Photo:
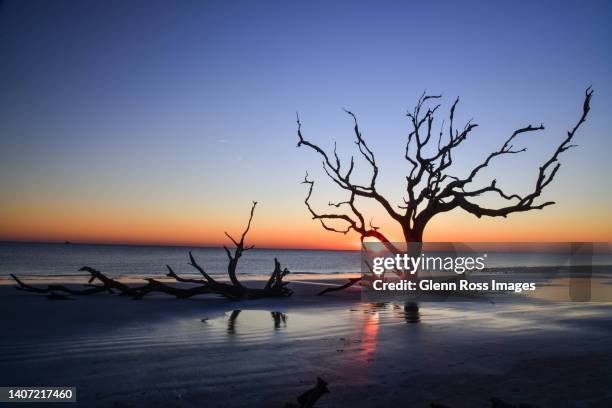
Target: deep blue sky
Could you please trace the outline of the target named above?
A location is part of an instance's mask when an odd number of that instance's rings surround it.
[[[516,188],[534,180],[537,164],[578,117],[585,87],[592,84],[596,92],[591,118],[577,141],[581,147],[566,156],[563,169],[547,197],[564,204],[537,216],[526,215],[524,227],[542,219],[544,229],[570,217],[588,230],[567,237],[584,237],[594,220],[575,220],[576,214],[608,214],[611,202],[608,182],[611,122],[612,5],[610,1],[566,2],[385,2],[59,1],[4,1],[0,7],[0,210],[0,238],[83,239],[185,242],[213,242],[222,225],[237,226],[252,199],[260,200],[259,228],[280,242],[292,233],[346,242],[345,238],[325,235],[310,221],[302,202],[305,188],[299,182],[307,169],[322,180],[319,159],[308,151],[295,149],[295,111],[300,111],[306,135],[328,147],[337,138],[342,151],[351,149],[351,123],[340,107],[355,111],[384,168],[382,187],[400,202],[404,167],[400,151],[408,128],[405,114],[424,89],[444,94],[446,103],[461,94],[460,118],[481,124],[457,171],[498,145],[514,128],[544,121],[548,132],[525,142],[532,150],[523,158],[500,165],[495,176]],[[333,188],[321,182],[317,187],[321,204],[326,204]],[[443,218],[450,227],[463,228],[470,220]],[[483,233],[502,228],[496,219]]]

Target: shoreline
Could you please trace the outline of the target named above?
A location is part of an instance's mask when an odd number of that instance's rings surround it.
[[[262,299],[235,302],[210,295],[181,300],[158,294],[138,301],[109,295],[76,296],[70,301],[48,301],[45,296],[18,291],[0,284],[0,307],[8,312],[0,338],[0,361],[5,367],[0,382],[7,385],[50,385],[61,377],[63,384],[77,386],[77,400],[88,406],[200,407],[214,404],[229,407],[255,406],[279,407],[310,388],[319,376],[329,383],[330,391],[316,405],[322,407],[352,406],[359,407],[402,405],[428,407],[432,401],[452,407],[488,406],[491,396],[516,404],[520,402],[543,406],[606,406],[612,403],[605,374],[612,371],[609,337],[612,332],[612,305],[532,301],[494,304],[471,302],[421,302],[419,310],[410,310],[397,303],[363,303],[358,286],[326,296],[313,295],[331,281],[291,282],[296,292],[291,298]]]

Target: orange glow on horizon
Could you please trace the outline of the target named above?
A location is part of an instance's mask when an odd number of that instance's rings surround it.
[[[248,216],[242,209],[222,209],[217,212],[204,212],[204,218],[200,209],[185,212],[150,207],[125,210],[121,208],[84,208],[76,205],[72,208],[43,208],[25,206],[10,208],[0,214],[0,241],[59,242],[69,241],[75,243],[193,246],[208,246],[217,247],[228,244],[224,230],[237,237],[241,233]],[[434,242],[612,242],[612,226],[609,217],[594,213],[585,213],[573,218],[557,209],[556,211],[525,213],[504,219],[477,219],[471,215],[457,212],[434,218],[425,231],[425,241]],[[246,241],[260,248],[312,249],[335,250],[360,250],[361,243],[358,235],[352,232],[346,235],[329,232],[303,212],[292,207],[287,211],[262,206],[257,212]],[[392,241],[402,241],[402,236],[397,225],[391,222],[380,223],[381,231]]]
[[[162,228],[163,233],[155,229],[130,228],[118,231],[110,228],[103,228],[92,231],[81,231],[74,229],[66,229],[39,234],[36,230],[22,228],[19,233],[13,233],[0,231],[0,241],[33,242],[54,242],[61,243],[68,241],[72,243],[171,246],[216,247],[231,244],[220,229],[215,231],[215,237],[203,234],[200,229],[169,228]],[[568,234],[557,230],[543,231],[517,230],[489,231],[487,227],[477,228],[473,227],[465,231],[453,231],[442,233],[433,227],[425,237],[425,242],[612,242],[608,232],[603,230],[585,229]],[[356,234],[339,235],[325,231],[312,231],[308,234],[286,234],[278,230],[258,231],[249,231],[246,242],[250,244],[255,244],[256,248],[295,249],[334,250],[360,250],[361,242]],[[394,242],[401,242],[401,239],[394,239]]]

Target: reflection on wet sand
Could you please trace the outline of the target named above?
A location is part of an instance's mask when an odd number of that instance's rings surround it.
[[[269,312],[272,319],[274,329],[278,330],[282,328],[286,328],[287,324],[287,317],[285,313],[274,311]],[[237,321],[239,316],[242,312],[242,310],[233,310],[227,317],[227,331],[226,329],[228,335],[234,335],[236,332]],[[268,312],[261,311],[246,311],[247,315],[246,318],[252,322],[256,322],[261,320],[262,314],[268,315]]]
[[[356,318],[351,325],[356,328],[358,332],[363,333],[366,338],[365,340],[372,338],[379,325],[388,322],[396,321],[400,319],[408,323],[418,323],[422,321],[419,306],[416,302],[399,303],[381,302],[379,303],[363,303],[356,309],[351,309],[350,312],[362,312],[366,318]],[[272,331],[287,329],[288,317],[286,313],[277,311],[247,310],[234,310],[228,312],[219,320],[213,320],[203,319],[204,322],[213,324],[217,321],[225,326],[225,333],[232,336],[240,331],[244,334],[256,330],[263,334],[268,326]],[[338,326],[333,322],[337,319],[322,319],[321,315],[306,316],[302,314],[297,314],[296,326]],[[272,323],[270,326],[270,318]]]
[[[274,329],[278,330],[282,327],[286,327],[287,323],[287,318],[285,313],[277,312],[270,312],[274,323]]]
[[[358,360],[367,365],[370,362],[374,360],[374,356],[377,348],[377,342],[380,326],[380,315],[377,310],[381,307],[384,307],[384,304],[373,304],[363,304],[364,312],[368,314],[367,318],[363,322],[357,333],[358,339],[361,343],[361,348],[358,354]]]
[[[235,328],[236,320],[241,312],[241,310],[235,310],[233,311],[232,311],[228,319],[227,326],[227,333],[231,335],[235,333]]]
[[[393,318],[400,318],[404,320],[408,323],[416,323],[420,322],[419,305],[413,302],[408,302],[402,306],[401,304],[381,302],[382,303],[366,303],[362,304],[360,309],[368,316],[363,320],[358,320],[358,324],[355,339],[351,342],[360,343],[361,347],[359,349],[358,360],[366,364],[374,360],[374,356],[377,349],[377,343],[382,319]]]
[[[407,323],[416,323],[420,322],[420,316],[419,307],[417,303],[413,302],[405,302],[403,309],[403,316]],[[399,309],[399,305],[395,304],[394,307]]]
[[[362,310],[364,313],[369,314],[379,313],[383,314],[385,318],[393,318],[391,319],[399,318],[404,320],[408,323],[418,323],[422,320],[418,303],[414,302],[405,302],[404,304],[387,302],[379,302],[377,303],[364,303],[360,309],[353,309],[353,311]]]

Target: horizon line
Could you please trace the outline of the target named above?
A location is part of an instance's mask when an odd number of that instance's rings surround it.
[[[93,242],[81,241],[39,240],[10,240],[0,239],[0,244],[38,244],[61,245],[77,245],[120,246],[149,247],[164,247],[187,248],[191,247],[196,248],[207,248],[222,249],[226,245],[221,244],[215,245],[198,244],[176,243],[155,243],[119,242]],[[277,250],[302,250],[325,251],[360,251],[360,249],[336,248],[306,247],[285,247],[259,246],[255,245],[252,249]]]
[[[122,246],[145,247],[191,248],[214,249],[223,249],[224,244],[213,245],[180,243],[162,243],[130,242],[96,242],[60,240],[10,240],[0,239],[0,244],[37,244],[60,245],[78,245],[101,246]],[[480,244],[534,244],[532,245],[545,244],[580,243],[608,244],[612,246],[612,241],[513,241],[425,241],[422,243],[441,244],[445,243]],[[359,252],[361,247],[353,249],[345,248],[298,247],[253,246],[253,249],[270,250],[299,250],[322,251],[330,251]]]

